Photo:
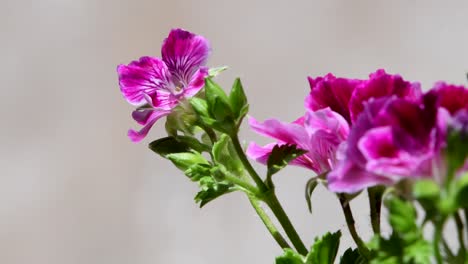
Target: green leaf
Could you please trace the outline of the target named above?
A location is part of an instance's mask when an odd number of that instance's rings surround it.
[[[243,166],[228,135],[223,134],[217,142],[213,146],[213,151],[212,149],[214,159],[216,163],[224,166],[226,170],[233,174],[233,175],[240,176],[242,175],[244,171]]]
[[[180,153],[174,153],[166,155],[166,159],[167,158],[173,162],[175,166],[184,171],[188,169],[192,166],[198,164],[210,164],[206,160],[200,153],[196,152],[182,152]]]
[[[210,68],[208,72],[208,76],[210,77],[214,77],[221,73],[222,72],[228,69],[228,66],[219,66],[221,67]]]
[[[338,231],[334,233],[327,233],[322,237],[320,239],[316,239],[314,244],[311,249],[306,259],[306,264],[325,264],[334,263],[339,247],[341,234],[341,231]]]
[[[403,249],[403,263],[421,264],[431,263],[432,251],[432,245],[426,241],[422,240],[421,240],[416,241],[416,242],[406,246]]]
[[[440,193],[440,189],[438,184],[431,180],[419,180],[414,183],[413,188],[413,196],[421,205],[424,209],[426,214],[425,221],[435,218],[439,212],[437,206],[439,203]]]
[[[189,152],[190,150],[190,146],[186,143],[178,141],[175,137],[165,137],[154,141],[149,144],[149,148],[156,153],[162,156],[162,157],[166,157],[168,154],[185,152]]]
[[[187,136],[177,136],[176,139],[179,142],[183,144],[185,144],[190,148],[198,152],[209,152],[211,151],[211,147],[203,143],[202,143],[197,139],[193,137]]]
[[[304,264],[304,260],[303,256],[302,256],[291,249],[285,249],[283,255],[276,258],[276,264]]]
[[[211,201],[219,197],[232,191],[231,188],[232,184],[222,183],[217,182],[211,177],[203,177],[205,178],[201,178],[199,182],[200,186],[200,190],[194,198],[196,202],[200,204],[200,208],[204,206]]]
[[[402,200],[398,198],[394,197],[394,198],[386,200],[386,204],[388,208],[390,213],[389,218],[390,225],[392,226],[394,231],[403,236],[408,236],[412,234],[412,231],[418,230],[416,223],[416,211],[411,203],[407,201]]]
[[[340,264],[366,264],[369,262],[363,257],[362,257],[357,249],[348,248],[341,257],[340,260]]]
[[[294,145],[289,145],[287,144],[279,146],[277,144],[272,150],[267,162],[268,170],[268,176],[270,177],[279,171],[287,165],[291,161],[307,152],[305,150],[299,149]]]
[[[319,178],[317,177],[313,177],[307,181],[305,191],[305,196],[308,208],[310,213],[312,213],[312,194],[319,182],[318,183]]]
[[[248,111],[248,105],[247,98],[244,91],[242,84],[239,78],[237,78],[234,82],[229,97],[231,107],[234,113],[235,119],[238,120],[242,119],[247,113]]]

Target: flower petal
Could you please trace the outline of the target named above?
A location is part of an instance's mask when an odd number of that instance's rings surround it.
[[[153,110],[150,114],[148,112],[140,113],[135,113],[136,111],[132,114],[136,121],[140,123],[140,124],[144,124],[144,126],[140,131],[136,131],[131,129],[128,131],[128,135],[130,139],[134,142],[138,142],[145,138],[149,131],[157,120],[158,120],[162,117],[167,115],[171,112],[169,111],[160,110],[162,111]]]
[[[305,128],[298,124],[294,123],[285,123],[280,121],[276,119],[268,119],[261,123],[260,123],[252,117],[249,117],[249,124],[254,131],[262,135],[270,137],[278,140],[282,143],[296,144],[300,149],[302,143],[308,141],[308,136]]]
[[[203,37],[181,29],[173,29],[169,34],[169,36],[164,40],[161,52],[163,61],[167,64],[169,71],[174,75],[176,86],[186,86],[190,81],[193,74],[197,71],[199,67],[205,64],[210,51],[209,42]]]
[[[208,75],[208,68],[206,67],[201,67],[192,77],[189,84],[188,85],[184,90],[184,96],[187,98],[193,97],[195,95],[202,89],[205,83],[205,79]]]
[[[149,57],[141,57],[138,61],[134,61],[127,65],[118,65],[117,70],[119,77],[119,83],[121,91],[127,101],[134,105],[140,105],[145,102],[146,102],[145,95],[153,95],[157,90],[166,88],[170,81],[170,74],[166,65],[164,62],[157,58]]]
[[[385,185],[389,185],[393,183],[391,179],[380,176],[373,173],[365,170],[358,166],[354,163],[348,160],[341,163],[336,168],[327,175],[328,189],[334,192],[338,192],[353,193],[360,191],[368,187],[382,184]]]
[[[438,82],[431,91],[435,93],[438,97],[440,106],[445,108],[453,115],[458,111],[462,109],[468,110],[468,89],[463,86],[450,85],[443,82]]]
[[[403,80],[401,76],[397,75],[390,75],[381,69],[370,75],[370,80],[364,82],[357,86],[353,93],[349,102],[349,107],[352,121],[354,122],[357,120],[357,116],[364,110],[364,103],[372,98],[377,98],[396,95],[399,98],[404,98],[413,101],[419,100],[421,93],[420,83],[411,83]]]
[[[314,111],[308,111],[305,116],[304,126],[309,134],[310,135],[314,134],[317,130],[322,130],[336,135],[339,141],[344,141],[348,137],[349,131],[349,125],[345,118],[336,112],[332,111],[329,107]]]
[[[324,77],[320,77],[313,79],[312,77],[308,77],[311,90],[310,94],[306,98],[305,105],[307,109],[313,110],[317,110],[328,107],[342,116],[350,123],[350,115],[348,105],[352,94],[356,86],[360,84],[363,81],[353,79],[337,78],[331,74],[329,74]]]
[[[267,164],[268,159],[270,154],[271,154],[273,147],[277,145],[276,143],[271,143],[264,146],[263,147],[258,145],[254,142],[251,142],[248,147],[246,151],[246,155],[250,158],[255,160],[263,164]]]

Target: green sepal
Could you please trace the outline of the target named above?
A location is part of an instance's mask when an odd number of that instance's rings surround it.
[[[341,235],[341,231],[338,231],[334,233],[329,232],[320,238],[316,238],[316,239],[306,259],[306,264],[325,264],[334,263],[335,258],[336,258],[339,247]]]
[[[208,72],[208,76],[210,77],[214,77],[218,75],[222,72],[228,69],[228,66],[222,66],[218,67],[210,68]]]
[[[276,258],[275,264],[302,264],[306,263],[303,261],[305,261],[303,256],[291,249],[288,248],[284,250],[283,255]]]
[[[188,152],[174,153],[166,155],[166,159],[167,158],[172,161],[175,166],[180,169],[184,171],[188,169],[192,166],[198,164],[209,164],[208,161],[199,153],[194,151],[192,152]]]
[[[229,99],[223,89],[210,78],[205,78],[205,92],[206,100],[208,104],[208,111],[210,112],[211,116],[216,117],[216,115],[226,116],[228,115],[232,115],[232,110],[229,103]],[[216,103],[217,105],[215,110],[214,108]],[[217,103],[216,101],[221,101]],[[223,121],[218,119],[217,119],[219,121]]]
[[[236,79],[233,84],[229,97],[231,107],[234,113],[235,119],[238,121],[242,120],[242,119],[248,112],[249,105],[241,82],[239,78],[236,78]]]
[[[208,104],[206,100],[196,97],[192,97],[189,102],[196,113],[200,116],[209,117],[209,115]]]

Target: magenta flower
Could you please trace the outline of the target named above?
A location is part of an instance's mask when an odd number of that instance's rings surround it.
[[[119,65],[117,69],[121,91],[127,101],[132,104],[138,106],[147,105],[136,110],[132,113],[133,119],[144,127],[139,131],[129,130],[128,135],[132,141],[137,142],[141,141],[147,134],[156,121],[162,117],[170,114],[172,109],[178,105],[180,101],[193,96],[204,86],[204,79],[208,74],[208,69],[204,66],[208,57],[210,49],[208,41],[202,37],[181,29],[173,29],[164,41],[161,51],[162,59],[151,57],[141,57],[138,61],[134,61],[127,65]]]
[[[291,164],[301,166],[312,170],[318,174],[331,170],[336,162],[336,152],[340,143],[347,138],[349,131],[349,125],[343,117],[329,108],[325,108],[317,111],[308,110],[304,117],[303,117],[291,123],[284,123],[274,119],[269,119],[262,123],[257,122],[254,118],[249,118],[249,124],[254,131],[260,134],[276,139],[277,141],[262,147],[252,142],[247,149],[247,155],[252,158],[265,165],[272,150],[275,145],[292,144],[308,152],[292,161]]]
[[[341,115],[351,124],[356,120],[358,115],[362,112],[365,102],[373,98],[377,98],[394,95],[400,98],[405,98],[411,100],[418,100],[421,95],[420,83],[411,83],[403,80],[401,76],[397,75],[390,75],[381,69],[370,75],[368,80],[364,80],[341,78],[337,78],[330,73],[324,77],[308,78],[311,89],[310,93],[306,99],[306,106],[313,110],[317,110],[328,107]]]
[[[306,98],[305,104],[307,109],[308,108],[315,111],[328,107],[333,111],[339,114],[347,120],[350,125],[351,121],[349,107],[349,102],[356,87],[362,83],[362,80],[341,78],[337,78],[331,73],[323,77],[318,77],[316,78],[308,77],[311,90],[310,94]]]
[[[344,155],[344,159],[340,161],[338,167],[328,175],[329,189],[336,192],[356,192],[370,186],[382,184],[388,185],[406,177],[411,177],[415,178],[432,176],[432,162],[439,152],[440,144],[437,137],[438,129],[438,97],[433,93],[428,93],[422,97],[422,103],[392,96],[371,100],[365,105],[363,111],[356,120],[348,138]]]

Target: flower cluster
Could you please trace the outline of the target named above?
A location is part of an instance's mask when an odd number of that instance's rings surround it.
[[[249,104],[240,79],[236,79],[228,95],[213,79],[226,67],[208,69],[205,65],[211,48],[205,38],[181,29],[173,29],[164,41],[161,50],[161,58],[147,57],[117,67],[120,89],[125,99],[137,108],[132,113],[133,120],[143,126],[139,131],[129,130],[128,135],[132,141],[138,142],[145,138],[155,123],[166,116],[165,126],[168,136],[153,141],[148,145],[152,151],[169,160],[191,180],[200,186],[195,198],[201,207],[226,194],[236,191],[244,192],[269,232],[285,253],[277,259],[277,264],[292,263],[304,264],[333,263],[337,255],[341,231],[326,234],[307,249],[276,195],[272,176],[289,164],[303,167],[315,172],[306,185],[306,200],[311,210],[311,194],[320,181],[338,197],[350,233],[357,247],[346,250],[340,260],[341,264],[355,263],[426,264],[434,260],[438,263],[468,263],[468,251],[462,230],[468,225],[468,111],[468,91],[466,87],[439,82],[424,92],[419,83],[405,80],[400,76],[387,73],[382,69],[370,74],[368,79],[352,79],[337,77],[331,74],[315,78],[309,77],[310,91],[304,102],[305,112],[293,122],[283,122],[273,118],[260,122],[250,116],[248,120],[250,129],[275,141],[262,147],[253,142],[244,150],[238,136],[241,125],[248,112]],[[352,199],[366,189],[368,193],[370,217],[374,238],[367,245],[360,237],[356,230],[350,204]],[[457,225],[459,245],[458,252],[452,252],[443,235],[444,225],[451,218]],[[392,235],[386,238],[380,231],[380,215],[382,203],[387,207]],[[263,178],[253,167],[248,157],[268,166]],[[430,243],[424,236],[424,224],[431,221],[435,235]],[[423,223],[419,224],[414,202],[418,202],[426,214]],[[262,206],[267,206],[277,221],[272,220]],[[464,212],[465,223],[461,220],[460,212]],[[282,231],[277,228],[275,222],[282,226]]]
[[[254,143],[250,144],[247,153],[253,159],[265,163],[274,145],[294,144],[308,152],[292,161],[291,164],[306,167],[318,174],[327,173],[328,186],[331,191],[353,193],[368,187],[378,185],[390,185],[404,178],[436,178],[444,163],[443,152],[448,125],[453,120],[464,120],[468,106],[468,89],[440,82],[424,94],[419,83],[405,81],[401,76],[388,74],[383,70],[378,70],[365,80],[338,78],[330,74],[323,77],[309,78],[311,91],[305,100],[306,115],[291,123],[284,123],[274,119],[267,120],[263,123],[258,123],[254,118],[249,119],[251,128],[258,133],[274,138],[277,142],[260,147]]]

